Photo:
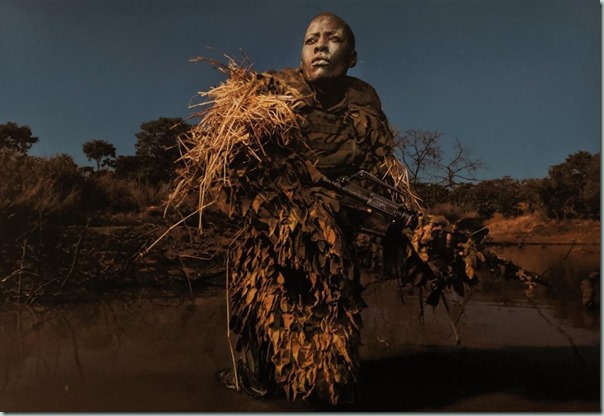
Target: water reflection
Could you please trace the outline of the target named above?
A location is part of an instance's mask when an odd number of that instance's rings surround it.
[[[309,410],[304,403],[291,404],[281,400],[254,401],[224,389],[214,379],[215,370],[230,365],[229,344],[226,337],[224,292],[214,291],[191,298],[139,293],[130,296],[54,306],[6,305],[0,313],[0,409],[7,411],[297,411]],[[364,313],[363,346],[361,351],[370,375],[390,360],[397,366],[413,357],[421,360],[425,351],[432,348],[459,348],[485,360],[486,365],[513,354],[504,348],[530,348],[535,357],[551,354],[551,360],[563,360],[571,369],[575,360],[589,362],[590,376],[583,382],[591,387],[595,372],[599,374],[599,357],[594,358],[595,348],[599,346],[599,316],[586,312],[582,305],[579,285],[582,277],[599,268],[599,247],[584,248],[527,246],[523,248],[500,248],[499,253],[526,268],[539,272],[546,271],[552,282],[551,288],[538,287],[531,299],[524,297],[524,286],[518,282],[506,282],[494,277],[486,278],[464,299],[450,298],[451,315],[442,308],[425,307],[423,323],[419,318],[420,311],[418,293],[413,290],[406,290],[402,302],[395,282],[368,285],[364,296],[369,306]],[[434,408],[428,395],[424,402],[416,396],[412,410]],[[369,387],[365,407],[371,411],[373,402],[382,393]],[[451,321],[455,322],[462,347],[457,347]],[[503,355],[485,355],[484,349],[506,351]],[[599,399],[588,396],[595,406],[599,406]],[[442,405],[452,406],[459,397]]]
[[[4,341],[0,346],[2,387],[0,403],[5,410],[86,410],[105,409],[128,410],[155,410],[128,399],[140,395],[161,398],[164,389],[178,379],[178,385],[188,387],[191,398],[199,395],[189,381],[204,383],[197,375],[207,372],[205,367],[218,364],[227,365],[229,354],[223,337],[218,337],[217,328],[225,328],[223,297],[199,297],[191,299],[147,297],[142,296],[125,299],[103,299],[98,301],[49,308],[39,307],[25,307],[1,313],[0,320]],[[173,391],[168,400],[173,400],[176,405],[190,401],[182,392]],[[32,404],[30,397],[37,398]]]

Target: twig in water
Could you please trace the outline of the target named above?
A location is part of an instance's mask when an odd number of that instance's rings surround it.
[[[239,381],[237,368],[235,356],[230,335],[230,307],[229,284],[230,269],[229,264],[229,256],[227,252],[226,261],[226,302],[227,334],[227,338],[229,346],[232,362],[234,374],[236,391],[240,391]]]
[[[541,310],[533,301],[531,298],[528,298],[529,303],[548,324],[556,329],[562,335],[567,339],[572,348],[574,353],[579,356],[582,361],[585,362],[571,336],[563,329],[558,325],[554,323],[549,319],[547,317]]]
[[[186,269],[186,267],[183,261],[182,262],[182,257],[181,255],[177,255],[180,265],[181,263],[183,273],[186,275],[188,284],[189,290],[191,297],[193,297],[193,293],[191,281],[190,276]]]
[[[64,286],[68,280],[72,275],[76,267],[80,249],[81,243],[85,235],[90,223],[92,218],[90,216],[87,223],[78,240],[76,244],[75,251],[70,269],[60,286],[59,291],[60,292],[62,291]]]
[[[18,289],[18,299],[17,301],[19,305],[21,301],[22,287],[22,276],[24,268],[24,262],[26,253],[27,243],[27,239],[26,237],[23,243],[23,248],[21,261],[19,270]]]
[[[463,297],[463,301],[460,306],[460,310],[458,315],[455,321],[455,325],[457,325],[465,312],[465,308],[473,292],[472,287],[469,287],[469,292],[467,296]]]
[[[225,262],[226,270],[226,304],[227,338],[229,346],[232,362],[234,374],[236,390],[240,391],[238,372],[236,361],[231,339],[230,322],[230,304],[229,279],[230,275],[229,254],[230,249],[234,242],[237,241],[240,236],[243,232],[243,229],[238,232],[233,237],[232,241],[228,245],[226,258]]]
[[[568,251],[562,259],[548,267],[545,271],[539,275],[543,276],[550,271],[555,267],[561,264],[568,259],[576,244],[577,238],[578,240],[579,235],[577,235],[571,244]]]
[[[461,344],[461,339],[457,330],[456,324],[457,323],[453,321],[451,314],[445,295],[441,291],[441,297],[442,301],[447,313],[447,317],[449,318],[449,323],[452,329],[454,335],[456,339],[456,344],[459,345]]]

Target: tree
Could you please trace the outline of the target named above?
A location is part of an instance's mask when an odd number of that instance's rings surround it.
[[[12,149],[22,154],[26,154],[30,150],[31,146],[39,141],[39,137],[34,137],[30,127],[25,125],[20,126],[14,122],[8,122],[0,125],[0,148],[5,148]]]
[[[479,160],[473,160],[468,157],[467,152],[461,145],[458,139],[455,139],[455,154],[451,160],[438,166],[440,173],[436,175],[444,186],[450,188],[456,185],[460,180],[467,181],[475,181],[474,173],[484,166]]]
[[[522,191],[521,199],[526,205],[528,212],[532,212],[539,211],[546,214],[548,210],[541,196],[545,185],[546,179],[542,178],[531,178],[529,179],[525,179],[521,181]]]
[[[396,134],[396,141],[397,153],[409,171],[411,181],[414,185],[419,182],[432,182],[430,173],[436,169],[442,157],[442,151],[438,142],[443,135],[437,131],[407,130]]]
[[[503,178],[491,180],[482,181],[473,187],[473,197],[475,206],[479,213],[486,217],[490,217],[497,211],[507,218],[514,217],[522,214],[521,204],[523,201],[522,185],[519,181],[508,176],[504,176]]]
[[[398,155],[409,170],[411,183],[416,184],[421,182],[441,185],[447,188],[452,188],[460,181],[474,181],[474,173],[483,166],[481,162],[468,157],[468,153],[456,138],[455,143],[455,154],[449,161],[445,159],[444,152],[440,142],[443,134],[436,131],[414,130],[408,130],[396,135],[397,139],[396,147]]]
[[[118,177],[127,178],[139,179],[141,169],[141,165],[140,160],[137,156],[133,155],[126,155],[124,156],[119,156],[115,159],[114,168],[115,173]]]
[[[178,137],[190,129],[190,125],[184,123],[181,118],[171,118],[161,117],[161,118],[141,124],[141,130],[136,134],[137,142],[135,145],[136,151],[136,156],[139,160],[141,172],[150,182],[155,183],[168,180],[172,177],[175,162],[180,156],[178,145]]]
[[[541,197],[548,210],[547,215],[558,218],[568,218],[585,217],[598,218],[600,210],[600,152],[594,155],[583,150],[568,156],[564,162],[550,167],[548,174],[541,192]]]
[[[101,165],[105,166],[109,164],[109,158],[115,158],[116,154],[116,149],[114,145],[109,143],[104,140],[95,139],[88,142],[84,143],[82,147],[84,153],[89,160],[95,160],[97,167],[97,171],[101,170],[100,169]]]

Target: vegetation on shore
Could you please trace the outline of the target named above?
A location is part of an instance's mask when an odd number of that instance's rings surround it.
[[[97,168],[78,166],[70,155],[62,154],[44,158],[27,155],[29,150],[38,140],[28,127],[9,122],[0,125],[0,232],[3,238],[0,244],[0,296],[30,302],[58,295],[71,296],[126,287],[152,285],[187,292],[223,270],[223,247],[232,235],[228,223],[210,209],[204,217],[204,234],[199,235],[196,221],[184,223],[143,256],[142,252],[179,218],[163,217],[163,205],[171,190],[172,176],[178,161],[177,138],[191,127],[180,119],[161,118],[141,124],[136,140],[134,155],[116,156],[115,147],[105,140],[97,139],[84,143],[83,151]],[[599,244],[600,184],[600,155],[579,151],[549,170],[548,176],[542,179],[518,180],[507,177],[489,181],[468,181],[467,177],[480,165],[466,156],[461,146],[454,160],[444,161],[436,132],[407,131],[400,134],[399,149],[411,171],[414,185],[430,212],[444,215],[454,222],[470,218],[489,227],[492,241],[512,243],[574,243]]]
[[[499,244],[512,244],[521,245],[525,244],[560,245],[568,244],[585,245],[600,245],[600,221],[591,219],[575,219],[559,220],[547,218],[536,213],[507,218],[498,213],[484,223],[489,229],[489,234],[492,242]]]

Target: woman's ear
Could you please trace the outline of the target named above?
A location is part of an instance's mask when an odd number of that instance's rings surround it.
[[[349,68],[353,68],[357,63],[357,55],[356,50],[351,52],[349,67]]]

